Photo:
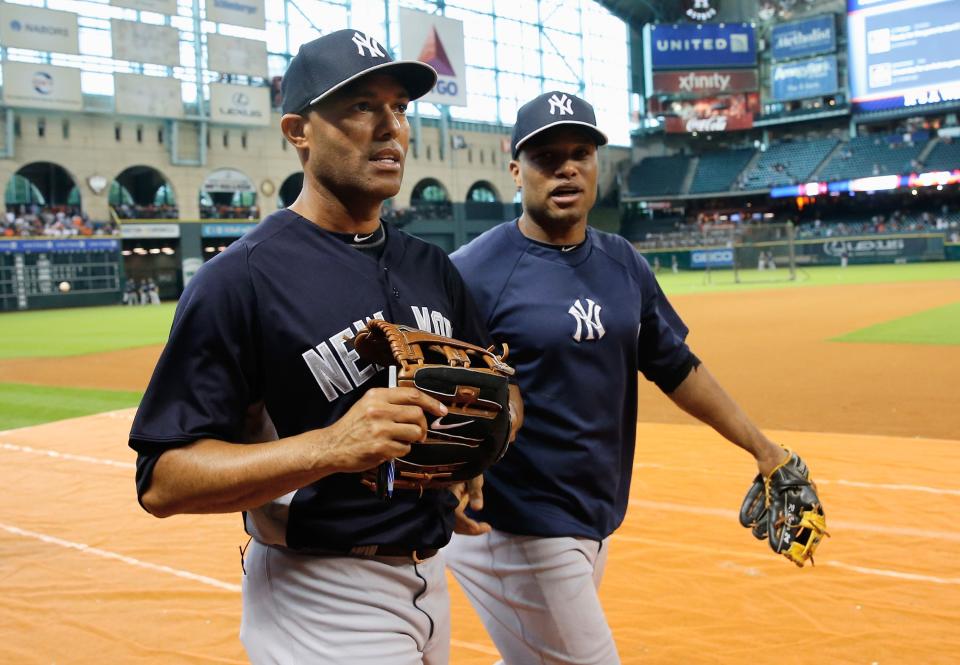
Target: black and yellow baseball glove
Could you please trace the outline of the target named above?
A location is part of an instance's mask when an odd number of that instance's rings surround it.
[[[759,473],[748,491],[741,507],[739,519],[743,526],[751,529],[757,539],[767,539],[774,552],[781,554],[801,568],[809,558],[813,565],[813,556],[822,538],[827,535],[825,516],[814,481],[810,478],[807,466],[797,454],[788,451],[788,457],[766,479]]]

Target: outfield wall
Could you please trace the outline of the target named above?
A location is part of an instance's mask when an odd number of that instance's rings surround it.
[[[845,251],[850,264],[871,264],[960,260],[960,243],[947,243],[944,233],[907,233],[899,234],[838,237],[795,240],[794,245],[797,266],[817,266],[840,265]],[[662,269],[669,269],[675,256],[679,269],[688,270],[733,268],[737,247],[686,247],[684,248],[638,249],[652,265],[657,259]],[[780,256],[786,253],[787,242],[759,242],[750,247],[765,248]]]

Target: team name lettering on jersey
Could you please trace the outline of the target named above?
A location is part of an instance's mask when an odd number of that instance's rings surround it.
[[[373,319],[385,319],[381,310],[361,321],[354,321],[352,326],[339,331],[302,353],[303,359],[327,400],[332,402],[342,395],[354,390],[373,378],[381,368],[372,364],[362,368],[358,367],[359,356],[350,343],[356,333],[365,328],[367,322]],[[452,337],[452,326],[450,321],[440,312],[425,307],[411,306],[417,327],[426,332]]]
[[[427,307],[422,307],[412,306],[411,308],[419,329],[439,335],[448,337],[452,337],[452,329],[451,322],[439,312],[435,311],[429,311]]]
[[[572,336],[575,341],[581,342],[583,330],[586,329],[586,333],[584,337],[587,340],[601,339],[605,334],[605,330],[600,319],[601,306],[596,304],[592,299],[586,299],[587,305],[586,309],[578,298],[567,312],[576,320],[576,330]]]

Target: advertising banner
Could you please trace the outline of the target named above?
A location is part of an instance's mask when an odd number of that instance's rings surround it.
[[[113,19],[111,23],[111,38],[114,59],[136,62],[173,66],[180,66],[179,31],[174,27],[148,24],[131,21],[125,21]]]
[[[5,3],[0,4],[0,40],[4,47],[29,49],[39,51],[69,54],[79,54],[78,27],[77,14],[73,12],[51,10],[28,6]]]
[[[180,79],[129,74],[114,73],[115,111],[119,114],[167,118],[179,118],[184,115]]]
[[[653,73],[653,93],[681,97],[687,96],[699,97],[733,93],[757,91],[758,87],[758,76],[756,70],[750,69],[741,70],[713,70],[681,72],[661,71]]]
[[[206,0],[206,16],[207,20],[221,23],[225,23],[257,29],[265,29],[265,17],[264,0]]]
[[[2,66],[3,76],[3,100],[5,105],[19,107],[80,111],[83,107],[81,90],[80,69],[41,64],[6,61]]]
[[[254,228],[257,223],[207,223],[201,225],[201,235],[205,238],[235,238],[243,236],[246,232]]]
[[[212,121],[221,123],[234,124],[268,126],[270,121],[270,88],[214,83],[210,83],[210,117]]]
[[[771,76],[771,96],[773,100],[784,101],[828,95],[838,91],[838,76],[837,59],[835,55],[828,55],[805,60],[775,64]]]
[[[845,252],[850,263],[892,263],[898,261],[918,261],[943,260],[945,256],[944,239],[943,234],[898,235],[809,240],[797,241],[796,246],[797,262],[804,264],[839,264]]]
[[[757,53],[755,31],[751,24],[682,24],[646,25],[644,31],[646,44],[650,54],[650,61],[653,69],[687,69],[755,66]]]
[[[690,260],[691,268],[729,268],[734,266],[734,253],[732,249],[713,249],[711,250],[692,250],[690,254]]]
[[[177,0],[110,0],[110,4],[114,6],[169,15],[177,15]]]
[[[202,188],[203,192],[213,193],[255,192],[256,188],[247,176],[240,171],[234,169],[224,168],[211,172],[205,179]]]
[[[960,3],[955,0],[848,0],[848,69],[852,100],[858,112],[905,107],[960,100]]]
[[[124,239],[155,239],[180,238],[180,229],[179,224],[173,223],[168,224],[160,223],[126,223],[121,226],[121,234]]]
[[[216,72],[246,75],[265,78],[268,74],[267,57],[267,47],[264,41],[245,39],[214,33],[208,33],[207,38],[208,69]]]
[[[670,133],[715,132],[748,129],[752,127],[754,115],[759,112],[759,93],[747,93],[721,96],[692,100],[673,100],[662,103],[655,98],[650,100],[650,110],[653,115],[665,115],[665,130]]]
[[[433,90],[418,101],[457,106],[467,106],[467,93],[464,48],[463,22],[428,13],[400,7],[399,16],[401,43],[401,52],[404,59],[415,59],[431,65],[438,72],[438,80]]]
[[[771,36],[771,52],[774,59],[789,59],[836,51],[836,20],[833,14],[829,14],[774,26]]]

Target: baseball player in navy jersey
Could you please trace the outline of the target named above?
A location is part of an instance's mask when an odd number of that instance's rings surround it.
[[[379,222],[381,203],[399,192],[409,138],[406,105],[432,88],[437,73],[423,63],[393,61],[379,42],[359,31],[342,29],[303,45],[283,77],[282,133],[301,158],[305,185],[292,207],[274,213],[196,273],[181,297],[168,341],[133,423],[129,444],[138,452],[137,486],[140,503],[153,515],[243,511],[244,526],[252,539],[246,550],[241,639],[253,663],[382,665],[443,664],[449,660],[449,611],[443,563],[433,554],[450,539],[459,498],[447,490],[397,491],[385,502],[361,483],[359,472],[406,454],[446,412],[446,406],[415,389],[387,387],[387,371],[361,361],[349,341],[371,318],[380,318],[487,346],[487,333],[459,276],[442,250]]]
[[[624,518],[628,500],[636,436],[638,371],[681,406],[754,456],[761,471],[768,474],[785,456],[784,450],[765,437],[726,394],[685,343],[687,329],[658,286],[650,267],[625,239],[589,228],[586,220],[597,194],[598,150],[608,139],[597,127],[593,107],[573,95],[551,91],[520,108],[512,139],[511,173],[522,194],[522,217],[494,228],[451,255],[471,291],[495,342],[508,342],[525,406],[525,423],[503,461],[486,471],[482,495],[460,519],[473,537],[456,536],[444,555],[508,665],[548,664],[609,665],[620,661],[597,594],[607,556],[608,539]]]

